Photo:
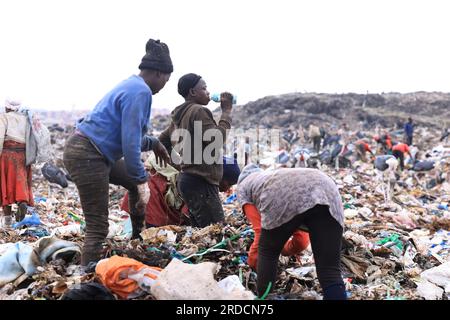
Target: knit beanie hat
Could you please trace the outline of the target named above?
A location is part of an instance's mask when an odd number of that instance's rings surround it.
[[[186,98],[189,93],[189,90],[195,87],[201,78],[202,77],[198,75],[193,73],[188,73],[181,77],[178,82],[178,93],[185,98]]]
[[[240,173],[240,169],[237,163],[237,159],[232,158],[223,156],[223,175],[222,179],[227,181],[228,182],[233,185],[237,183]]]
[[[146,45],[146,53],[142,60],[141,64],[139,65],[139,69],[150,69],[160,71],[168,74],[173,72],[173,67],[172,62],[170,56],[169,49],[167,45],[159,40],[149,39]]]

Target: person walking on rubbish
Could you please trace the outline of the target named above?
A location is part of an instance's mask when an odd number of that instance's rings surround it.
[[[225,92],[221,93],[221,107],[222,113],[218,125],[214,119],[211,111],[205,107],[210,101],[210,95],[205,80],[197,74],[189,73],[180,78],[178,84],[178,93],[185,99],[184,103],[174,109],[171,114],[172,120],[170,126],[160,134],[159,139],[171,154],[175,146],[181,147],[180,153],[181,159],[181,172],[178,177],[177,186],[184,201],[189,209],[189,214],[194,226],[199,227],[204,227],[210,224],[224,221],[224,214],[219,194],[219,186],[223,173],[222,154],[227,135],[227,130],[231,129],[232,94]]]
[[[448,139],[450,135],[450,127],[448,127],[444,129],[441,136],[439,141],[442,142],[448,143]]]
[[[413,143],[413,138],[414,126],[413,121],[411,117],[409,117],[408,120],[409,121],[405,123],[404,127],[405,137],[405,141],[408,146],[411,146]]]
[[[27,119],[27,115],[19,111],[21,104],[18,100],[5,100],[5,113],[0,114],[0,199],[3,212],[3,226],[7,228],[12,227],[12,204],[18,203],[18,210],[15,216],[16,221],[21,221],[25,216],[28,205],[33,206],[34,204],[32,189],[32,176],[31,165],[26,165]]]
[[[165,165],[170,159],[164,146],[155,138],[146,135],[151,112],[152,96],[163,89],[173,71],[168,45],[158,40],[149,39],[146,45],[146,53],[139,66],[140,71],[139,75],[133,75],[120,83],[108,93],[98,103],[90,114],[78,122],[75,131],[66,142],[63,159],[66,168],[77,187],[86,222],[85,242],[82,252],[81,263],[85,266],[92,262],[96,262],[101,258],[102,246],[108,233],[108,217],[109,183],[123,186],[128,190],[130,213],[133,231],[132,238],[138,238],[144,224],[145,210],[150,194],[147,181],[148,175],[141,161],[141,151],[153,150],[159,162]]]
[[[303,168],[285,168],[274,170],[264,171],[254,164],[250,164],[244,167],[238,180],[237,191],[238,201],[248,216],[253,205],[261,216],[261,234],[259,239],[257,265],[257,291],[259,296],[266,292],[269,285],[275,283],[277,264],[280,254],[288,239],[299,229],[308,230],[317,271],[318,278],[326,300],[346,300],[346,294],[340,268],[340,255],[344,221],[343,207],[338,189],[332,179],[319,170]]]

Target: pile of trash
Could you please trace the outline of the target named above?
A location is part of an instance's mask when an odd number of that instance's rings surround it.
[[[120,203],[126,191],[116,186],[110,186],[110,228],[102,260],[96,265],[80,266],[80,252],[83,242],[85,223],[75,185],[69,182],[67,187],[48,182],[35,167],[33,176],[35,207],[29,207],[27,217],[11,229],[0,229],[0,299],[142,299],[146,300],[161,299],[322,299],[322,292],[317,279],[312,251],[309,247],[301,255],[288,257],[280,256],[277,281],[272,285],[272,292],[260,297],[255,297],[257,273],[247,265],[247,253],[255,235],[237,202],[234,188],[228,194],[221,194],[226,218],[224,223],[201,228],[173,225],[146,229],[141,234],[142,240],[131,240],[131,222],[128,214],[120,209]],[[348,296],[351,300],[370,299],[393,300],[428,299],[449,299],[450,292],[450,180],[428,183],[436,177],[431,173],[420,173],[410,170],[401,171],[388,202],[373,164],[357,161],[350,167],[336,168],[334,164],[320,168],[334,179],[341,193],[345,216],[345,228],[342,246],[342,270]],[[441,172],[450,173],[450,159],[449,148],[438,141],[439,133],[419,134],[418,139],[426,139],[430,149],[425,151],[438,160]],[[52,140],[60,157],[67,131],[55,130],[52,134]],[[264,154],[267,158],[262,161],[266,166],[276,166],[277,154]],[[54,162],[62,169],[60,159]]]

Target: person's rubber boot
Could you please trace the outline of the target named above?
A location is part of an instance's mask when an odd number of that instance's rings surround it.
[[[11,206],[3,206],[2,208],[3,212],[2,223],[0,226],[4,228],[11,228],[12,226],[12,210]]]
[[[103,250],[102,246],[94,246],[86,245],[86,243],[82,250],[81,259],[81,266],[86,267],[93,263],[96,263],[103,258],[102,257]]]
[[[145,208],[138,209],[136,205],[139,199],[139,196],[137,192],[133,192],[129,191],[129,195],[128,202],[130,212],[130,216],[132,227],[132,239],[138,239],[142,240],[140,234],[144,228],[145,212]]]
[[[24,219],[27,212],[27,203],[23,202],[21,202],[18,207],[18,209],[16,215],[16,221],[19,222],[23,220]]]
[[[347,300],[347,295],[345,289],[345,285],[343,284],[336,284],[327,287],[323,289],[324,295],[323,300]]]

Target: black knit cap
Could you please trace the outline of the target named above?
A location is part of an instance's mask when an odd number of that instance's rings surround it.
[[[223,174],[222,179],[233,185],[237,183],[239,176],[241,172],[236,158],[226,157],[224,155],[223,160]]]
[[[160,71],[164,73],[173,73],[173,67],[172,62],[170,56],[169,49],[167,45],[159,40],[149,39],[146,45],[146,53],[142,60],[141,64],[139,65],[139,69],[150,69]]]
[[[193,73],[188,73],[181,77],[178,82],[178,92],[181,96],[185,97],[189,94],[189,90],[195,87],[195,86],[199,81],[202,77],[198,75]]]

